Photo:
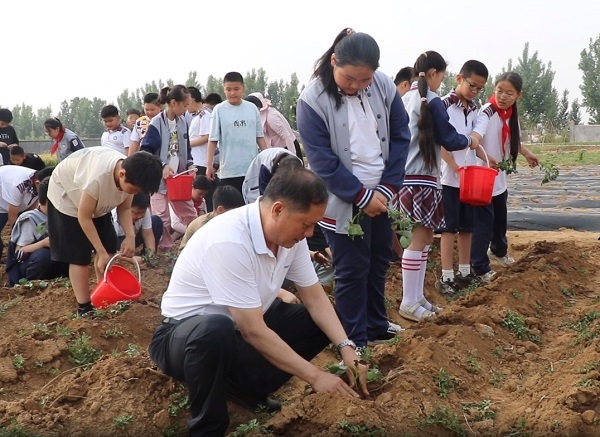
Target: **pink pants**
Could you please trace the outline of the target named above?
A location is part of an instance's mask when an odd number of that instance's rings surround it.
[[[163,235],[158,245],[158,249],[164,251],[171,249],[174,244],[172,234],[173,230],[171,224],[171,218],[170,209],[186,227],[197,217],[197,214],[192,201],[169,201],[166,194],[156,193],[151,196],[151,206],[152,214],[159,216],[163,223]]]

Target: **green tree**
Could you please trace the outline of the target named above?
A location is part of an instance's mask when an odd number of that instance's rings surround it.
[[[514,67],[514,71],[520,74],[523,80],[523,95],[519,103],[519,112],[524,122],[526,129],[534,129],[540,125],[547,126],[552,124],[556,117],[558,105],[558,95],[556,90],[553,86],[553,82],[555,74],[551,67],[551,61],[547,66],[539,59],[537,50],[531,57],[529,53],[529,44],[527,41],[518,64]]]
[[[262,67],[257,70],[253,68],[250,72],[246,73],[244,80],[245,85],[246,89],[246,94],[249,94],[253,92],[258,92],[264,95],[267,94],[268,80],[265,70]]]
[[[23,104],[15,106],[12,110],[13,117],[13,121],[11,123],[17,133],[18,137],[23,140],[32,138],[34,125],[33,124],[34,120],[33,109],[31,105],[27,105]]]
[[[47,119],[52,118],[52,110],[51,106],[46,106],[48,107],[38,109],[34,117],[33,126],[32,139],[44,139],[48,138],[45,133],[43,124]]]
[[[207,87],[201,88],[203,95],[207,95],[211,93],[217,93],[223,97],[223,81],[222,77],[217,77],[212,75],[208,75],[206,86]]]
[[[187,86],[192,86],[197,88],[200,90],[201,87],[197,79],[197,72],[195,71],[191,71],[188,73],[188,77],[184,84],[187,88]]]
[[[122,119],[125,119],[127,110],[134,108],[142,111],[143,105],[143,98],[139,97],[138,92],[125,89],[117,98],[117,105],[120,111],[120,115]]]
[[[74,128],[74,114],[71,107],[70,108],[70,103],[65,99],[61,104],[57,118],[59,118],[63,126],[75,131],[77,133]]]
[[[443,80],[440,87],[437,91],[437,93],[441,96],[443,96],[450,92],[457,85],[456,78],[456,74],[448,70],[447,70]]]
[[[574,124],[577,125],[581,124],[581,107],[578,99],[576,99],[571,103],[571,108],[569,114],[569,120],[573,121]]]
[[[559,103],[557,113],[555,121],[555,125],[557,132],[562,132],[568,127],[569,117],[569,101],[568,97],[570,92],[566,89],[564,89]]]
[[[578,65],[583,74],[583,82],[580,86],[583,98],[583,104],[590,115],[590,122],[594,124],[600,123],[600,36],[593,40],[590,37],[589,50],[584,49],[580,55],[580,61]]]
[[[59,117],[63,125],[77,133],[82,138],[99,138],[104,130],[102,122],[100,118],[100,111],[102,107],[106,105],[106,101],[96,98],[90,101],[87,97],[82,98],[76,97],[69,102],[65,101],[62,102]]]

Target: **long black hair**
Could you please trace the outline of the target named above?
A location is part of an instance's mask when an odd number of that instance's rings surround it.
[[[419,136],[419,149],[424,161],[425,165],[430,171],[437,167],[436,144],[436,140],[433,127],[432,115],[427,100],[428,86],[426,76],[429,70],[445,71],[447,64],[443,57],[438,53],[434,51],[426,51],[419,56],[414,65],[414,72],[418,77],[418,89],[421,100],[420,113],[418,122]]]
[[[331,64],[331,58],[334,53],[337,67],[342,67],[346,65],[361,66],[366,66],[370,68],[374,71],[379,68],[379,64],[380,52],[379,47],[375,40],[368,34],[357,32],[350,28],[344,28],[336,37],[333,43],[329,48],[315,63],[315,68],[312,78],[318,78],[322,81],[325,91],[329,96],[333,97],[336,103],[336,109],[341,106],[341,97],[338,91],[338,87],[333,76],[333,67]]]

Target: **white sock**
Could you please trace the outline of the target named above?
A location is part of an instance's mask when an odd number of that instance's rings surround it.
[[[471,268],[470,264],[459,264],[458,267],[458,269],[461,275],[464,277],[469,276],[467,275],[471,274]]]
[[[403,294],[401,304],[410,307],[417,303],[422,298],[423,292],[423,282],[419,283],[422,264],[422,251],[417,251],[405,249],[402,256],[402,266]]]
[[[419,284],[421,284],[419,299],[419,301],[425,300],[421,307],[432,312],[433,306],[430,302],[425,299],[424,294],[424,284],[429,253],[430,245],[426,245],[422,251],[420,273],[419,280]],[[414,314],[420,317],[423,311],[419,308]]]
[[[448,281],[453,282],[454,280],[454,273],[453,269],[449,269],[451,270],[442,270],[442,278],[441,278],[443,282],[447,282]]]

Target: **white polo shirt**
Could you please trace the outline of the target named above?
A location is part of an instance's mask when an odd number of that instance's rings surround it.
[[[129,148],[131,139],[131,132],[126,126],[120,125],[116,130],[108,131],[103,132],[101,139],[101,145],[107,147],[108,147],[121,153],[127,156],[127,149]]]
[[[476,107],[473,103],[467,108],[464,107],[454,90],[442,98],[442,100],[447,109],[449,121],[459,134],[468,135],[477,128],[476,125],[478,121],[478,112]],[[440,183],[444,185],[458,188],[460,185],[459,174],[454,170],[443,160],[441,162],[441,174]],[[457,151],[451,151],[453,158],[458,166],[471,165],[477,164],[476,154],[469,148]]]
[[[259,201],[219,215],[211,220],[196,232],[188,242],[176,261],[168,287],[162,298],[161,311],[164,316],[180,319],[195,315],[208,314],[222,314],[232,318],[227,307],[242,308],[262,308],[263,314],[275,300],[285,277],[303,288],[319,282],[310,258],[307,244],[305,239],[288,249],[279,246],[277,257],[268,249],[264,236],[260,216]]]

